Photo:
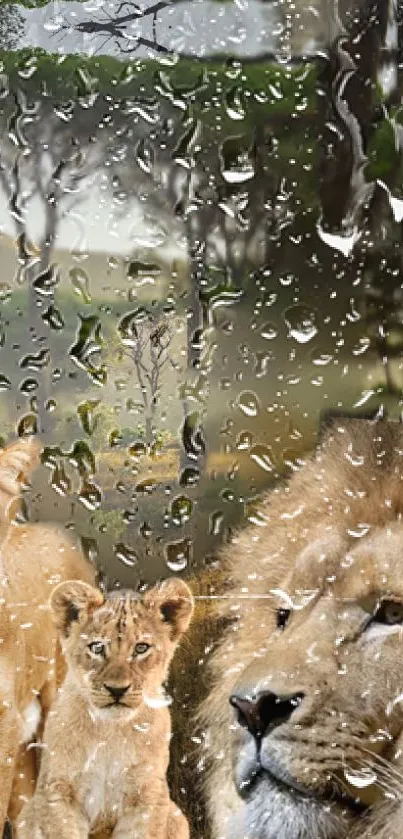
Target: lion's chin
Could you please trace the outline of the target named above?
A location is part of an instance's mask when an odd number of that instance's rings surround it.
[[[238,792],[242,799],[232,822],[228,826],[227,839],[282,839],[327,839],[340,839],[346,835],[353,817],[350,807],[339,801],[325,801],[292,786],[280,779],[275,778],[264,770],[258,772],[247,787]]]

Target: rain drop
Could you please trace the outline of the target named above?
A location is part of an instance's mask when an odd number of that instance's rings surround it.
[[[177,573],[183,571],[188,567],[192,553],[192,543],[190,539],[186,539],[173,542],[166,545],[165,554],[167,567],[173,572]]]
[[[284,318],[288,331],[288,335],[299,343],[304,344],[312,340],[317,335],[318,331],[315,321],[316,314],[306,306],[301,304],[295,304],[287,309],[284,314]]]
[[[79,267],[75,267],[69,270],[69,276],[75,293],[82,299],[85,304],[91,303],[91,297],[89,289],[89,278],[85,271]]]
[[[133,567],[138,564],[138,560],[137,555],[134,549],[125,544],[121,542],[114,545],[114,552],[117,557],[122,564],[128,567]]]
[[[237,403],[238,407],[243,414],[249,417],[256,417],[259,411],[259,402],[257,397],[255,393],[251,391],[244,391],[239,395]]]
[[[251,459],[261,468],[266,472],[270,472],[274,470],[274,465],[272,459],[270,450],[267,446],[261,445],[256,445],[251,449],[250,454]]]
[[[102,495],[101,491],[97,485],[89,481],[84,481],[77,499],[89,510],[94,511],[99,508],[102,502]]]

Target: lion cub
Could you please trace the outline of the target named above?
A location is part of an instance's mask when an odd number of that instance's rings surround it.
[[[189,588],[182,580],[170,579],[141,596],[133,592],[117,592],[104,596],[100,591],[83,582],[64,582],[55,588],[50,601],[68,667],[66,678],[46,722],[40,772],[35,795],[24,807],[17,825],[17,839],[85,839],[89,836],[111,835],[116,839],[186,839],[189,835],[186,818],[170,799],[166,776],[169,759],[170,715],[162,688],[176,645],[188,626],[193,612],[193,599]]]

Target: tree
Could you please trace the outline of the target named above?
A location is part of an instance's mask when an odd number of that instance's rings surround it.
[[[12,50],[16,48],[20,37],[24,29],[24,21],[17,5],[2,2],[0,5],[0,50]]]
[[[162,393],[164,393],[164,375],[169,367],[176,372],[178,365],[172,354],[172,346],[174,334],[174,323],[169,318],[153,313],[142,308],[138,308],[123,317],[120,321],[118,331],[123,347],[124,356],[130,359],[136,375],[138,386],[140,390],[145,428],[145,442],[150,452],[155,444],[157,433],[156,421],[158,409],[160,410]]]
[[[22,90],[16,90],[13,107],[11,93],[3,106],[3,137],[0,155],[0,185],[7,199],[14,228],[19,267],[16,279],[17,284],[26,283],[29,289],[28,315],[33,348],[28,367],[38,374],[34,405],[40,430],[44,431],[50,422],[47,406],[49,395],[48,368],[51,361],[45,327],[60,328],[61,315],[54,308],[54,292],[60,279],[58,268],[51,261],[58,229],[63,218],[79,204],[89,180],[95,174],[101,155],[101,142],[97,145],[92,142],[93,115],[76,108],[69,112],[46,98],[31,104]],[[30,221],[33,213],[40,229],[35,243],[29,233]]]
[[[360,224],[366,205],[370,204],[374,189],[373,184],[367,182],[365,176],[366,155],[374,124],[377,75],[380,67],[381,53],[385,40],[389,9],[388,0],[372,0],[368,3],[358,0],[358,2],[346,3],[341,7],[338,21],[333,17],[336,34],[330,45],[328,57],[323,62],[319,92],[319,103],[322,116],[320,179],[320,195],[324,230],[341,231],[350,235],[353,228]]]

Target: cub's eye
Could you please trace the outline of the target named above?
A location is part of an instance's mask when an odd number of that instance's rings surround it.
[[[137,655],[142,655],[144,654],[150,649],[151,645],[145,642],[140,642],[135,645],[134,649],[134,653]]]
[[[88,648],[92,656],[96,657],[100,657],[105,655],[105,646],[104,642],[100,642],[96,641],[97,642],[92,642],[88,644]]]
[[[277,629],[284,629],[289,619],[291,613],[290,609],[281,608],[277,610],[276,617]]]
[[[373,615],[371,622],[374,622],[382,624],[391,625],[403,623],[403,603],[391,600],[382,600]]]

